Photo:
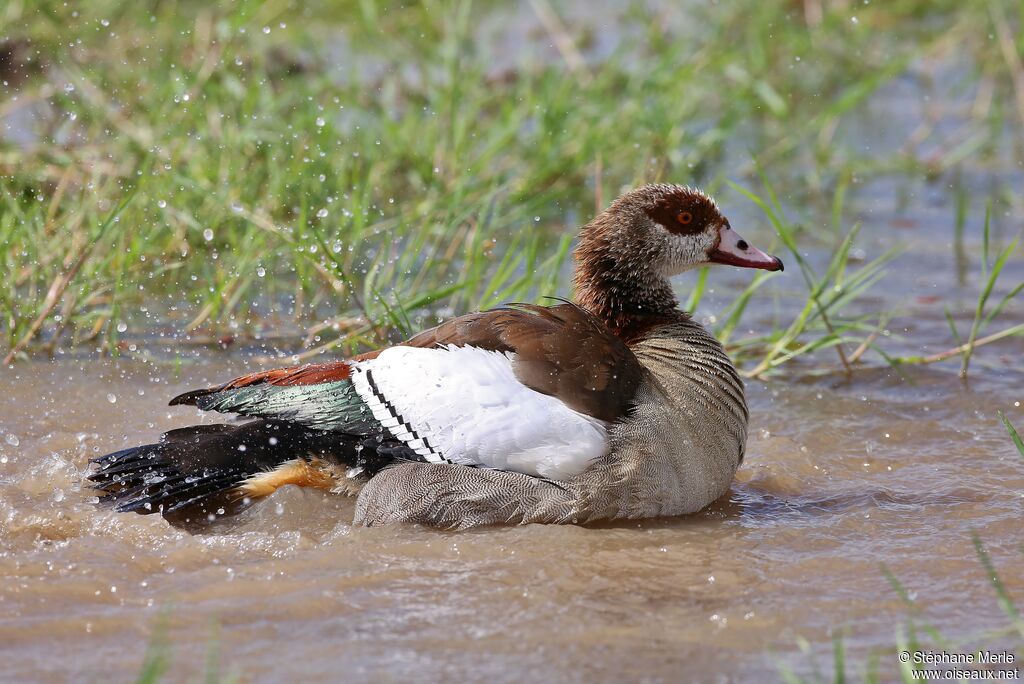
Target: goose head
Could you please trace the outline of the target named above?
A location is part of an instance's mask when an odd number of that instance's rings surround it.
[[[670,277],[704,265],[719,264],[781,272],[784,267],[781,260],[762,251],[741,237],[709,196],[697,189],[672,184],[653,184],[640,187],[622,195],[581,230],[576,252],[575,290],[579,303],[617,329],[629,325],[631,318],[674,311],[678,304],[668,281]]]
[[[628,245],[645,253],[651,264],[664,276],[670,277],[691,269],[711,264],[725,264],[739,267],[779,271],[785,268],[779,257],[769,255],[746,241],[734,230],[713,199],[698,189],[677,185],[655,184],[641,187],[623,195],[606,210],[617,228],[614,232],[624,247]]]

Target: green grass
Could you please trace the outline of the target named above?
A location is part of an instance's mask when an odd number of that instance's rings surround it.
[[[34,107],[33,143],[0,142],[0,337],[10,359],[67,348],[142,354],[147,345],[169,339],[177,345],[263,340],[304,357],[335,349],[341,354],[397,338],[444,315],[568,292],[566,263],[574,230],[625,187],[658,180],[697,183],[732,202],[754,199],[797,261],[805,288],[793,319],[782,316],[742,338],[747,305],[764,276],[725,307],[718,330],[751,376],[769,375],[794,358],[812,356],[822,370],[853,371],[867,351],[888,358],[878,342],[891,313],[849,306],[885,273],[890,253],[851,269],[849,253],[856,234],[844,215],[844,200],[860,177],[938,176],[965,163],[998,163],[1010,129],[1024,122],[1017,64],[1005,47],[1024,11],[1018,4],[991,2],[986,13],[953,0],[858,4],[855,11],[829,3],[695,3],[678,29],[637,2],[609,25],[621,39],[612,53],[595,62],[578,58],[603,36],[567,23],[565,7],[539,0],[519,10],[547,28],[511,62],[499,67],[490,51],[506,20],[495,3],[449,2],[400,8],[369,2],[248,1],[235,3],[14,0],[0,10],[0,39],[18,47],[29,66],[10,80],[0,116]],[[975,96],[969,119],[950,136],[925,121],[899,149],[863,150],[840,133],[862,119],[874,95],[898,78],[920,78],[913,65],[952,57],[970,66],[948,84],[949,96]],[[987,286],[961,355],[963,370],[1002,305],[986,310]],[[835,254],[825,273],[816,273],[800,256],[809,245]],[[828,225],[786,219],[776,189],[805,216],[829,216]],[[992,285],[1012,247],[1005,248],[984,276]],[[996,187],[997,201],[1014,203],[1013,190]],[[702,279],[690,302],[700,302]]]
[[[796,227],[788,222],[772,188],[762,176],[767,189],[768,201],[737,185],[737,190],[754,202],[766,215],[797,265],[808,291],[804,306],[788,326],[776,329],[763,337],[750,337],[735,344],[729,344],[733,332],[751,296],[760,286],[766,276],[758,276],[734,303],[718,335],[740,359],[760,352],[760,360],[745,374],[752,377],[762,376],[794,358],[826,348],[835,348],[842,368],[849,374],[877,334],[877,330],[871,330],[866,317],[840,318],[845,307],[884,276],[884,267],[898,252],[893,248],[857,269],[850,269],[850,249],[859,230],[858,224],[843,237],[835,250],[824,275],[820,277],[803,256],[796,237]],[[856,344],[856,350],[849,354],[845,350],[846,344]],[[883,326],[886,316],[881,315],[878,326]]]
[[[998,415],[1020,455],[1024,458],[1024,442],[1014,426],[1010,422],[1002,412],[999,412]]]
[[[136,684],[153,684],[171,680],[169,673],[176,660],[168,634],[174,608],[169,605],[163,609],[159,617],[153,622],[152,633],[148,641],[136,680]],[[229,684],[239,681],[239,676],[233,670],[226,674],[222,672],[219,632],[219,625],[213,624],[210,629],[211,635],[207,643],[207,654],[202,669],[202,681],[206,684]],[[194,671],[199,670],[195,663],[189,663],[185,669]],[[199,681],[191,676],[198,672],[190,672],[191,681]]]

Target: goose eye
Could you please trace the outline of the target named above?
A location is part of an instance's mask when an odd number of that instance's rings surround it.
[[[678,214],[676,218],[678,222],[682,225],[689,225],[692,221],[693,217],[691,213],[687,211],[683,211]]]

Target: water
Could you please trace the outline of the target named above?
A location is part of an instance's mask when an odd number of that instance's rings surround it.
[[[707,511],[687,518],[584,528],[535,526],[454,534],[409,527],[361,529],[350,527],[352,500],[288,487],[242,515],[197,535],[177,530],[156,516],[119,515],[96,507],[81,481],[90,457],[153,438],[162,430],[203,419],[191,409],[168,409],[165,401],[180,391],[249,370],[243,358],[215,356],[180,369],[131,361],[36,361],[0,371],[5,392],[0,405],[0,576],[0,654],[10,681],[126,680],[138,671],[146,644],[162,629],[173,648],[172,679],[200,672],[213,643],[223,664],[247,680],[362,681],[456,678],[519,681],[543,677],[558,680],[675,679],[682,670],[699,680],[743,681],[776,669],[776,659],[805,671],[811,661],[797,650],[798,638],[808,639],[823,666],[835,630],[842,630],[852,658],[885,649],[882,672],[894,670],[895,625],[907,615],[879,567],[888,566],[950,637],[965,637],[1005,624],[971,544],[972,531],[983,539],[1013,596],[1024,593],[1020,562],[1024,467],[995,416],[996,407],[1024,427],[1020,364],[990,352],[965,384],[956,377],[955,366],[907,369],[905,379],[888,370],[864,371],[848,381],[840,377],[748,384],[752,421],[748,456],[730,493]]]
[[[909,615],[881,569],[888,567],[949,639],[992,648],[1015,646],[1006,637],[972,638],[1007,624],[970,540],[973,532],[985,543],[1011,595],[1024,602],[1021,558],[1024,468],[996,415],[998,409],[1024,429],[1022,339],[1012,338],[978,349],[967,382],[957,378],[958,361],[893,371],[875,357],[851,378],[815,370],[839,363],[827,353],[791,364],[781,380],[747,382],[752,426],[747,458],[727,496],[698,516],[593,527],[531,527],[446,533],[411,527],[352,529],[352,500],[288,487],[237,517],[191,535],[153,516],[120,515],[98,508],[82,481],[90,457],[153,439],[164,430],[211,418],[165,402],[180,392],[282,362],[201,349],[178,349],[185,363],[62,356],[0,368],[0,659],[10,681],[127,680],[137,675],[148,643],[170,644],[172,681],[200,676],[212,648],[225,669],[249,681],[557,680],[562,681],[672,680],[745,681],[776,678],[781,663],[798,671],[829,670],[833,637],[843,636],[849,662],[863,664],[874,654],[885,681],[895,676],[897,628]],[[897,243],[905,247],[886,279],[858,305],[865,311],[896,311],[883,345],[890,354],[934,353],[952,346],[943,308],[953,311],[965,331],[979,288],[980,220],[972,211],[963,249],[968,267],[960,266],[952,240],[952,192],[908,179],[899,185],[878,182],[858,188],[851,210],[866,221],[859,247],[869,259]],[[804,288],[794,267],[756,294],[741,332],[761,332],[767,320],[800,304]],[[709,316],[749,281],[750,273],[720,268],[697,316]],[[752,242],[767,245],[769,233],[749,210],[731,202],[724,209]],[[996,297],[1024,279],[1024,262],[1017,253],[1007,264]],[[999,215],[993,227],[997,246],[1021,229],[1019,217]],[[1024,321],[1016,302],[988,330],[992,332]],[[817,265],[827,261],[828,249],[811,243],[807,257]]]

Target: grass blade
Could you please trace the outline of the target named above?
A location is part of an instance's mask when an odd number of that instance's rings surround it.
[[[998,415],[1021,456],[1024,457],[1024,442],[1018,432],[1005,415],[999,410]]]

